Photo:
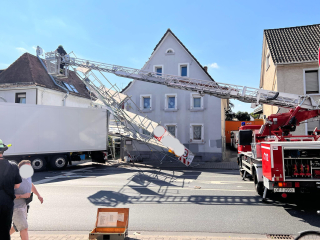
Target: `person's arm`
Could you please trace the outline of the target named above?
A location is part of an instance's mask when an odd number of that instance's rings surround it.
[[[20,184],[15,184],[14,187],[14,189],[16,189],[20,187]]]
[[[38,198],[42,205],[43,202],[43,199],[37,190],[33,183],[32,184],[32,192],[37,195]]]

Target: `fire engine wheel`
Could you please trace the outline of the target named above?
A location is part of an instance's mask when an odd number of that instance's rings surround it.
[[[264,188],[263,182],[258,182],[257,176],[258,175],[254,174],[254,180],[255,188],[257,192],[260,196],[263,196]]]

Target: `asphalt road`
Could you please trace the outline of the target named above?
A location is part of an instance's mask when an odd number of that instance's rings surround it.
[[[230,170],[164,170],[110,167],[103,165],[93,165],[89,164],[73,166],[64,171],[36,173],[33,178],[34,183],[44,199],[44,204],[40,204],[36,197],[32,203],[29,215],[29,231],[91,231],[94,227],[96,221],[97,207],[123,207],[130,208],[129,231],[186,232],[237,233],[275,234],[294,234],[303,230],[320,230],[320,216],[316,214],[317,206],[320,210],[320,200],[310,196],[306,196],[302,199],[292,199],[282,200],[276,196],[271,196],[267,203],[262,203],[253,186],[253,182],[241,180],[238,171]]]

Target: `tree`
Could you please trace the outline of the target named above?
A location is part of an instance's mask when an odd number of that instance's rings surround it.
[[[259,119],[260,118],[260,114],[258,114],[250,113],[251,116],[255,119]]]
[[[240,121],[250,121],[250,114],[248,112],[244,112],[238,111],[235,115],[236,118]]]
[[[232,110],[233,107],[234,109],[234,105],[230,100],[229,102],[228,109],[225,110],[225,120],[227,121],[231,121],[235,118],[235,114]]]

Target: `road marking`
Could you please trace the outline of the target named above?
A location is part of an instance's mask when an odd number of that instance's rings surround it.
[[[253,184],[253,182],[249,181],[251,182],[247,181],[210,181],[210,183],[219,185],[220,184],[230,184],[239,183],[243,184],[241,183],[246,183]]]
[[[86,168],[73,170],[68,172],[65,172],[64,174],[52,177],[53,178],[48,178],[34,182],[32,183],[35,184],[41,184],[49,182],[56,179],[62,178],[66,178],[70,177],[80,171],[83,171],[94,168],[95,167],[88,167]]]
[[[103,188],[101,189],[106,190],[109,188],[127,188],[132,189],[136,188],[151,189],[160,189],[164,187],[169,187],[165,190],[183,190],[202,191],[221,191],[240,192],[255,192],[255,190],[235,189],[209,189],[211,188],[205,189],[203,188],[199,189],[189,188],[173,187],[165,186],[151,187],[137,186],[133,186],[129,187],[129,186],[116,185],[112,186],[108,185],[91,185],[85,186],[60,184],[56,184],[50,183],[52,184],[41,185],[38,187],[63,187],[82,188]]]

